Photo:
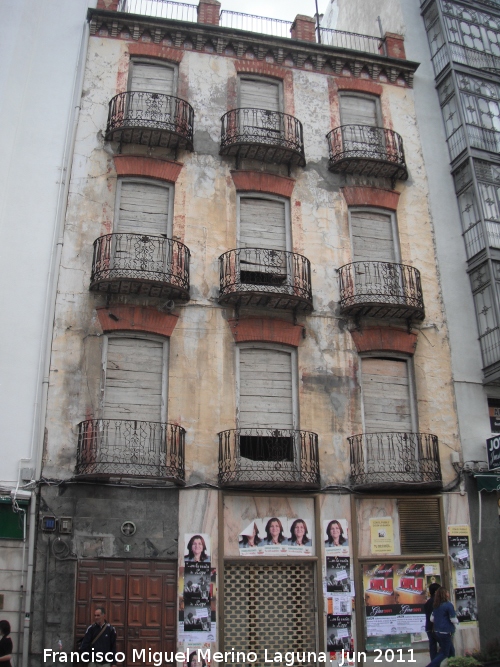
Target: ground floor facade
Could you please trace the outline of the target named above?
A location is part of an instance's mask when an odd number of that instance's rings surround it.
[[[64,517],[71,533],[39,531],[36,552],[34,611],[32,620],[31,665],[43,663],[43,650],[69,654],[93,617],[94,607],[103,605],[109,622],[116,627],[122,665],[167,663],[168,659],[187,664],[198,651],[206,663],[244,664],[318,664],[333,660],[338,665],[356,652],[356,663],[369,663],[382,654],[423,666],[429,662],[423,612],[427,586],[435,580],[454,591],[455,605],[462,618],[455,642],[459,654],[479,647],[472,541],[467,496],[455,493],[381,495],[370,493],[355,495],[340,491],[320,493],[189,488],[137,488],[92,484],[41,487],[40,516],[54,516],[58,526]],[[53,654],[55,665],[62,656]]]

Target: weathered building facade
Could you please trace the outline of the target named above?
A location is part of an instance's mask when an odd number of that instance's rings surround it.
[[[57,525],[39,532],[32,664],[45,648],[68,651],[91,619],[93,605],[104,604],[128,665],[136,651],[202,647],[255,652],[262,665],[264,650],[333,653],[354,647],[374,657],[376,648],[413,650],[417,663],[426,664],[427,645],[421,633],[424,590],[432,577],[452,586],[448,549],[450,527],[469,525],[468,502],[452,463],[461,456],[447,325],[444,317],[429,206],[429,188],[416,119],[412,84],[418,64],[406,59],[401,35],[388,32],[383,40],[325,30],[316,44],[314,19],[298,15],[288,38],[277,21],[270,35],[243,29],[237,14],[221,11],[216,0],[202,0],[197,8],[171,3],[101,3],[88,14],[90,33],[68,201],[54,324],[40,511]],[[477,625],[472,617],[456,640],[460,650],[478,647]],[[473,572],[468,542],[467,572]],[[382,607],[389,620],[376,617]]]
[[[487,471],[486,439],[497,432],[496,416],[499,395],[496,374],[497,360],[497,292],[490,277],[495,275],[497,246],[495,229],[499,222],[495,180],[498,158],[497,140],[499,127],[497,121],[498,55],[497,39],[500,15],[498,2],[422,2],[419,8],[412,2],[335,2],[329,4],[325,17],[330,26],[349,30],[356,26],[362,32],[376,32],[378,16],[385,29],[404,33],[406,54],[421,63],[414,80],[416,115],[429,182],[430,203],[436,238],[436,250],[450,339],[453,375],[463,459],[454,465],[463,472],[471,507],[476,563],[476,585],[482,647],[497,638],[500,615],[498,563],[491,561],[491,554],[498,551],[500,536],[498,528],[498,476]]]

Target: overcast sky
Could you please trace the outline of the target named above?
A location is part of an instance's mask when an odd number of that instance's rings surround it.
[[[292,22],[297,14],[302,14],[314,17],[316,11],[315,6],[315,0],[254,0],[250,2],[242,0],[221,0],[221,9],[274,18],[278,18]],[[324,13],[329,0],[318,0],[318,7],[319,13]],[[191,3],[194,0],[186,0]]]

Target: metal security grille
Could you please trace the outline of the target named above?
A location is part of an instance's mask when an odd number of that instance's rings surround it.
[[[411,499],[398,499],[398,505],[400,529],[401,554],[424,553],[443,553],[439,498]]]
[[[274,652],[306,652],[305,661],[307,660],[307,652],[316,650],[316,623],[315,600],[314,565],[310,563],[281,563],[271,564],[246,563],[225,565],[224,592],[224,650],[228,652],[232,649],[246,652],[253,651],[257,653],[259,659],[254,664],[260,667],[264,665],[264,651],[266,648],[269,656],[274,656]]]

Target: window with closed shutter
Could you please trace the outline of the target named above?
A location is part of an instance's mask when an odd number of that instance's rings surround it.
[[[239,100],[241,132],[250,132],[254,138],[258,136],[272,141],[278,139],[283,130],[283,117],[278,112],[282,111],[280,88],[279,82],[266,81],[262,79],[240,77],[239,82]]]
[[[291,353],[283,351],[268,349],[241,349],[239,354],[240,392],[239,419],[241,428],[293,429],[292,366]]]
[[[239,81],[240,87],[240,95],[239,104],[240,108],[253,108],[262,109],[270,111],[281,111],[280,104],[280,84],[277,82],[272,82],[260,79],[246,78],[241,77]]]
[[[366,261],[397,262],[396,248],[394,236],[393,223],[391,215],[368,210],[353,210],[350,214],[352,243],[353,249],[353,261]]]
[[[130,82],[130,90],[153,93],[159,93],[169,95],[175,95],[174,87],[175,73],[174,68],[163,65],[136,61],[132,61],[132,70]]]
[[[271,461],[281,460],[286,461],[294,461],[293,437],[290,431],[295,428],[292,370],[292,352],[261,348],[241,348],[239,352],[239,427],[242,431],[240,442],[241,456],[252,460]]]
[[[127,98],[127,124],[145,124],[149,127],[165,127],[172,123],[171,127],[175,127],[176,121],[176,106],[174,97],[176,93],[176,69],[162,64],[137,61],[132,61],[129,82],[129,94]]]
[[[385,358],[363,358],[361,362],[364,427],[364,433],[393,432],[413,432],[412,411],[408,363],[404,360]]]
[[[170,246],[165,240],[170,231],[170,188],[139,181],[121,181],[118,190],[118,201],[115,216],[115,232],[113,239],[110,269],[126,271],[128,274],[137,271],[144,275],[148,272],[155,276],[163,273],[167,263],[172,260],[168,256]]]
[[[286,205],[284,201],[246,197],[240,197],[239,239],[238,244],[240,250],[240,278],[242,283],[254,285],[285,286],[290,273],[286,253],[288,243]]]
[[[120,185],[119,200],[117,215],[116,231],[120,233],[129,233],[159,235],[167,235],[169,224],[169,209],[170,189],[159,185],[138,181],[122,181]]]
[[[164,342],[139,338],[109,337],[107,345],[103,410],[103,419],[117,419],[155,422],[166,421],[163,413],[164,399]]]
[[[406,277],[404,272],[399,263],[399,250],[396,238],[397,234],[394,217],[391,213],[367,209],[363,210],[354,209],[350,211],[350,221],[353,257],[353,263],[351,270],[353,281],[352,287],[356,295],[365,302],[373,302],[406,303],[405,283]]]
[[[343,150],[357,154],[372,154],[373,158],[384,159],[386,151],[384,131],[378,129],[381,125],[380,119],[379,98],[365,95],[342,94],[340,98],[340,113],[342,129],[342,138]]]
[[[366,96],[347,94],[340,95],[340,113],[342,125],[365,125],[373,127],[379,127],[378,98]]]

